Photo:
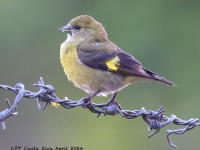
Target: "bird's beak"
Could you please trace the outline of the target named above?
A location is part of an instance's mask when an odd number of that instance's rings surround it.
[[[68,23],[67,25],[62,27],[57,30],[59,30],[63,32],[67,32],[67,33],[71,34],[71,27]]]

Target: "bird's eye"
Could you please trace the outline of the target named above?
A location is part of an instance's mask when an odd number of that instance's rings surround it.
[[[75,25],[75,29],[80,30],[81,28],[81,26],[77,25]]]

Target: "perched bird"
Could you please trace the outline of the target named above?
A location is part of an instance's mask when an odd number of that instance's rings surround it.
[[[124,51],[108,39],[107,33],[104,28],[102,24],[94,19],[90,16],[86,15],[81,15],[71,20],[67,25],[60,28],[59,30],[67,33],[67,39],[61,44],[60,51],[60,58],[62,66],[67,77],[69,81],[72,81],[75,86],[79,88],[93,96],[95,95],[102,96],[106,96],[109,94],[113,94],[112,100],[114,100],[116,93],[130,84],[143,81],[156,81],[164,83],[170,85],[175,86],[174,83],[162,77],[157,74],[142,67],[141,63],[132,56]]]

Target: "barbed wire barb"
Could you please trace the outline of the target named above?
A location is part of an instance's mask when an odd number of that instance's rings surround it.
[[[67,109],[71,109],[77,107],[81,107],[89,110],[93,113],[97,114],[97,119],[101,114],[114,116],[118,114],[127,119],[134,119],[141,116],[148,126],[148,131],[153,133],[149,134],[148,138],[150,138],[156,134],[164,127],[171,123],[178,125],[187,126],[184,128],[173,130],[167,130],[166,133],[167,141],[171,147],[176,148],[176,145],[171,142],[170,137],[171,134],[182,134],[196,127],[196,126],[200,126],[200,123],[198,122],[198,118],[194,119],[192,118],[188,120],[183,120],[175,116],[177,115],[172,115],[169,117],[165,116],[163,106],[162,106],[156,111],[151,110],[147,110],[143,107],[139,110],[123,110],[119,103],[115,101],[106,103],[97,104],[91,101],[86,97],[82,98],[79,100],[71,100],[67,98],[63,99],[59,99],[55,92],[55,88],[51,85],[45,85],[44,81],[41,76],[40,79],[34,86],[39,87],[39,91],[33,92],[26,90],[24,84],[18,83],[13,87],[6,85],[1,85],[0,83],[0,88],[7,91],[11,91],[17,94],[14,100],[12,105],[7,98],[6,101],[8,108],[0,112],[0,120],[2,123],[2,127],[5,131],[6,127],[5,121],[10,117],[19,114],[16,112],[19,102],[21,102],[22,98],[32,99],[36,99],[36,103],[38,108],[44,110],[49,104],[55,105],[59,105]],[[43,103],[43,106],[40,104]]]

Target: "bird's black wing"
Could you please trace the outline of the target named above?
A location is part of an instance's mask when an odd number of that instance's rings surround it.
[[[169,81],[164,78],[159,76],[158,74],[148,70],[142,67],[141,63],[131,55],[118,48],[117,46],[113,44],[97,43],[93,43],[89,44],[85,44],[79,45],[77,51],[79,59],[82,63],[89,67],[96,69],[102,69],[100,70],[108,71],[125,76],[135,76],[152,79],[152,80],[156,80],[167,84],[173,85],[175,84],[170,81]]]
[[[140,73],[140,68],[142,67],[141,63],[132,56],[119,49],[116,45],[112,44],[100,43],[91,43],[89,44],[83,44],[79,45],[77,50],[78,56],[81,62],[86,65],[92,68],[96,69],[100,69],[105,71],[109,71],[115,73],[123,75],[127,75],[144,76],[144,75],[141,71]]]

